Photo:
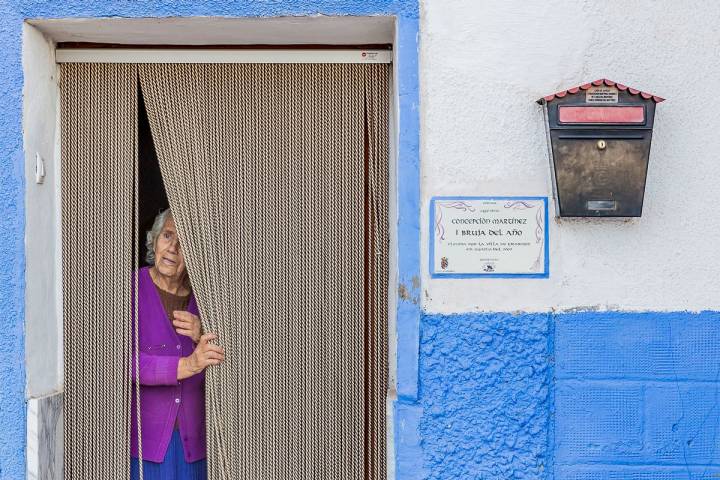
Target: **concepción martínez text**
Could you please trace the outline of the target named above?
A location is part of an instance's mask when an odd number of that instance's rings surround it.
[[[480,224],[526,224],[528,219],[522,218],[495,218],[491,219],[487,218],[455,218],[451,220],[451,223],[456,224],[471,224],[475,225]]]
[[[456,218],[451,220],[451,223],[465,225],[490,225],[494,226],[509,225],[525,225],[528,219],[520,218],[496,218],[492,219],[484,218]],[[522,236],[523,231],[517,228],[514,228],[503,231],[501,227],[494,229],[474,229],[470,230],[458,229],[455,230],[455,235],[460,237],[467,236]]]

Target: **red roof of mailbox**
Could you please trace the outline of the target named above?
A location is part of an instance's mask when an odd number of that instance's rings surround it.
[[[538,104],[543,100],[549,102],[556,98],[561,98],[569,94],[573,94],[577,93],[581,90],[586,90],[593,86],[599,86],[603,85],[616,87],[622,91],[627,91],[633,95],[641,95],[643,98],[648,99],[652,98],[657,104],[665,100],[664,98],[645,92],[627,86],[607,79],[598,79],[598,80],[575,87],[546,96],[538,100]]]

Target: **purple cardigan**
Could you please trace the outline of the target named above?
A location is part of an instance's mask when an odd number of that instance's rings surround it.
[[[158,463],[163,462],[173,431],[176,415],[179,421],[179,428],[186,462],[192,462],[206,458],[204,371],[184,380],[177,381],[177,368],[180,357],[190,355],[194,349],[194,342],[188,337],[176,333],[165,312],[159,295],[149,273],[149,266],[139,269],[138,290],[139,343],[140,394],[142,441],[142,459]],[[135,392],[133,387],[131,411],[131,456],[138,457]],[[191,295],[187,311],[199,315],[195,298]],[[133,341],[132,381],[135,386],[136,373]]]

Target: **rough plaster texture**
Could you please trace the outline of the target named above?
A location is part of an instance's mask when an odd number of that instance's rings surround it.
[[[550,314],[462,314],[456,315],[428,315],[423,317],[421,324],[420,399],[423,415],[419,428],[423,453],[423,475],[429,479],[533,479],[546,478],[552,473],[552,455],[550,446],[551,420],[552,344]]]
[[[555,412],[555,450],[556,478],[584,480],[625,478],[630,479],[690,479],[717,478],[720,466],[720,312],[634,313],[587,312],[555,316]]]
[[[496,2],[425,0],[421,4],[421,131],[423,303],[428,312],[439,313],[478,311],[546,311],[552,308],[590,308],[636,310],[698,310],[720,308],[715,268],[720,261],[720,251],[710,239],[720,236],[720,223],[709,217],[709,201],[719,195],[717,153],[720,149],[717,118],[718,99],[714,79],[720,77],[719,2],[704,2],[697,9],[674,1],[593,1]],[[643,217],[635,220],[554,220],[550,226],[550,276],[549,280],[430,279],[428,273],[428,202],[433,195],[552,195],[548,156],[541,109],[534,101],[547,94],[604,76],[667,98],[657,109]]]
[[[22,96],[21,36],[22,20],[11,4],[0,2],[0,41],[3,45],[0,49],[0,113],[0,205],[0,311],[2,315],[2,334],[0,338],[0,414],[0,479],[18,479],[24,476],[25,443],[24,356],[24,268],[23,239],[24,217],[23,203],[24,179],[21,121]]]

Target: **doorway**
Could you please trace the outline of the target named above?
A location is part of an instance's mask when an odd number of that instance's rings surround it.
[[[66,459],[79,474],[97,473],[95,465],[74,462],[91,443],[116,456],[126,437],[97,442],[97,423],[103,419],[121,433],[130,406],[130,382],[117,370],[117,350],[92,350],[110,330],[127,341],[121,355],[126,365],[132,363],[132,311],[122,304],[132,290],[130,281],[111,282],[118,270],[98,278],[86,254],[102,244],[108,270],[138,265],[144,227],[165,204],[172,206],[205,327],[219,333],[234,361],[207,374],[208,469],[211,478],[286,478],[297,471],[299,478],[385,478],[385,397],[387,393],[388,145],[388,65],[126,64],[119,66],[77,63],[62,66],[63,165],[79,167],[64,169],[63,236],[66,401],[77,405],[66,409]],[[108,223],[124,244],[98,238],[98,217]],[[109,373],[117,379],[105,388],[113,408],[97,397],[98,380]],[[95,352],[97,363],[80,367],[79,358]],[[109,292],[102,282],[114,283],[118,292]],[[126,415],[108,419],[106,413],[113,410]],[[89,171],[81,166],[82,161],[97,168]]]

